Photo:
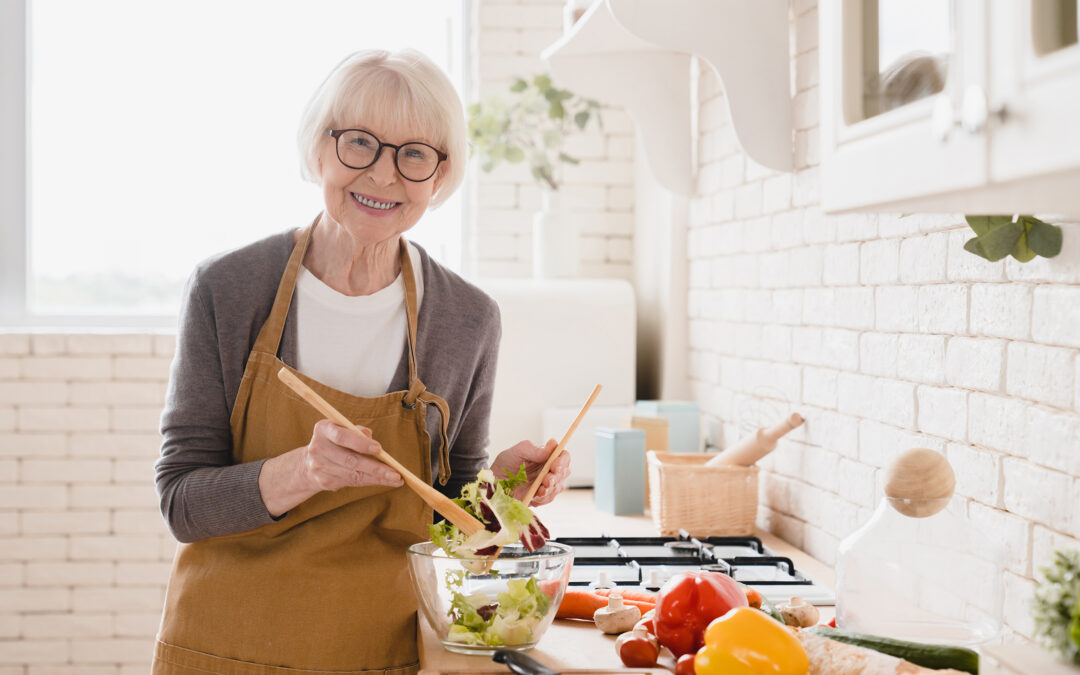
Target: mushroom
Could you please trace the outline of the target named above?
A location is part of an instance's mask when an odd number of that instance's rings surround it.
[[[594,612],[594,621],[597,627],[606,634],[617,634],[630,631],[641,618],[641,612],[638,607],[624,605],[621,594],[611,593],[608,597],[608,603],[606,607],[601,607]]]
[[[795,627],[807,627],[815,625],[819,619],[819,612],[815,606],[806,602],[802,597],[792,597],[788,603],[778,604],[777,609],[780,613],[785,625]]]

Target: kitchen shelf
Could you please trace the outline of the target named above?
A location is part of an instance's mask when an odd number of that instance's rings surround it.
[[[792,127],[789,70],[787,3],[778,0],[596,0],[568,33],[542,52],[557,83],[585,96],[624,107],[641,128],[648,161],[659,182],[676,193],[694,193],[694,132],[692,128],[690,58],[695,55],[715,71],[724,89],[734,129],[746,153],[759,164],[782,171],[792,170]]]

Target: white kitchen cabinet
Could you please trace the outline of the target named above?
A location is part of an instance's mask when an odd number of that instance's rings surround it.
[[[968,213],[1080,213],[1080,132],[1074,121],[1080,118],[1080,48],[1077,44],[1077,0],[823,0],[819,6],[821,77],[821,201],[825,211],[960,211]]]

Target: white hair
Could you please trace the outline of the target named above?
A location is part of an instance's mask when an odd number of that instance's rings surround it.
[[[327,130],[355,120],[371,119],[392,120],[422,131],[424,138],[403,140],[424,140],[446,153],[449,158],[440,164],[441,181],[430,202],[433,207],[443,203],[462,183],[467,161],[466,128],[463,107],[459,96],[446,74],[427,57],[411,48],[398,51],[366,50],[353,53],[339,63],[315,92],[303,115],[298,135],[302,177],[318,185],[321,181],[318,159],[320,143],[331,142]]]

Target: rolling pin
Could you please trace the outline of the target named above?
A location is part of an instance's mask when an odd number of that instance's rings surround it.
[[[770,428],[759,428],[755,433],[732,446],[721,451],[707,461],[705,466],[719,466],[723,465],[750,466],[775,449],[779,439],[792,430],[803,424],[804,420],[798,413],[792,413],[786,420]]]

